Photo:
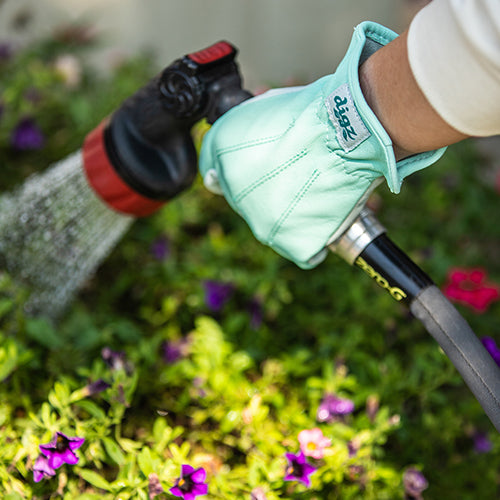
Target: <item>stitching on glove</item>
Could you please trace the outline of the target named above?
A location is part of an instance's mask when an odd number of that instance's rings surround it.
[[[349,162],[344,160],[342,163],[342,167],[344,171],[347,175],[353,176],[361,180],[372,182],[376,179],[385,175],[379,171],[375,170],[371,170],[366,167],[360,168],[356,166],[356,168],[348,168],[354,162]]]
[[[365,36],[375,41],[384,45],[385,45],[392,41],[394,39],[391,37],[389,37],[382,34],[376,31],[367,29],[365,32]]]
[[[275,177],[302,158],[306,156],[309,150],[305,149],[300,152],[296,154],[291,158],[263,176],[255,181],[244,189],[234,197],[235,203],[239,203],[244,198],[255,190],[263,184]]]
[[[226,148],[216,149],[216,155],[218,159],[223,155],[227,153],[235,152],[248,147],[252,147],[276,141],[288,133],[288,132],[295,124],[295,119],[288,127],[285,131],[281,133],[276,135],[253,140],[237,144]]]
[[[269,235],[269,244],[271,247],[274,238],[281,228],[287,219],[291,214],[295,208],[309,190],[314,182],[320,177],[321,173],[318,169],[315,169],[311,176],[301,189],[295,196],[286,211],[282,213],[282,214],[273,227]]]

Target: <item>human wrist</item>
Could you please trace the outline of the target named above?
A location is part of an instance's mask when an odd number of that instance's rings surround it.
[[[388,134],[392,142],[395,159],[398,161],[414,153],[402,147],[396,142],[394,133],[392,133],[391,121],[387,116],[387,111],[380,97],[380,92],[377,87],[378,79],[376,75],[376,64],[373,64],[375,61],[372,56],[359,67],[359,81],[362,93],[368,105],[380,122]]]
[[[359,68],[359,76],[360,86],[366,101],[391,139],[396,161],[411,155],[436,149],[455,143],[467,137],[450,126],[441,118],[429,103],[416,82],[408,60],[407,49],[407,31],[390,43],[380,49],[367,59]]]

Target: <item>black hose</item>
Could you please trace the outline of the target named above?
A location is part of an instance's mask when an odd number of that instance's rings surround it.
[[[422,322],[425,327],[438,343],[457,369],[481,405],[495,427],[500,433],[500,369],[482,344],[466,321],[435,285],[431,285],[425,289],[414,298],[410,305],[410,309],[413,315]]]
[[[330,249],[337,253],[349,263],[359,267],[382,287],[388,291],[394,299],[407,303],[414,316],[419,320],[438,343],[457,369],[495,427],[500,433],[500,369],[466,321],[427,275],[396,245],[385,235],[385,229],[369,210],[364,209],[360,215],[342,237],[331,245]]]

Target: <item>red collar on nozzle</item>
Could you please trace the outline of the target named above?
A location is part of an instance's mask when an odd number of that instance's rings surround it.
[[[94,130],[87,135],[83,147],[83,164],[88,182],[98,196],[111,208],[119,212],[136,217],[149,216],[163,206],[165,201],[152,200],[139,194],[127,185],[118,175],[107,154],[104,138],[104,132],[108,122],[107,118],[98,125]]]

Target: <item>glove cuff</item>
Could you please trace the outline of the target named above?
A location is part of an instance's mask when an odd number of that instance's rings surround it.
[[[347,53],[337,69],[335,76],[345,75],[340,81],[345,82],[330,93],[326,99],[326,105],[330,119],[335,127],[337,141],[346,154],[353,152],[362,144],[367,141],[379,150],[379,155],[384,167],[383,174],[391,191],[397,194],[405,177],[434,163],[442,156],[446,148],[420,153],[396,162],[392,141],[382,125],[367,103],[362,92],[359,80],[359,66],[371,55],[377,50],[390,42],[398,36],[395,32],[376,23],[367,21],[358,25],[355,29]]]

